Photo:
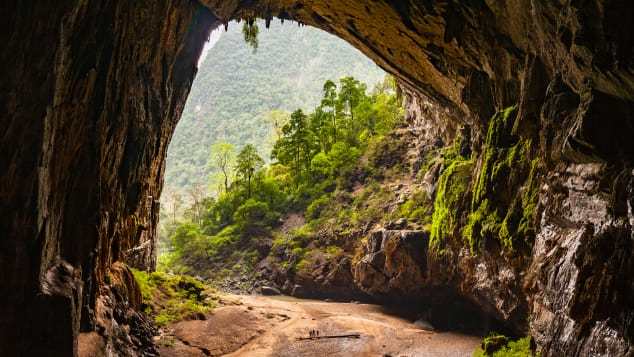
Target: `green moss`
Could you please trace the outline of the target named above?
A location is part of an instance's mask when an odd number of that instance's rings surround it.
[[[146,301],[150,301],[155,288],[154,284],[150,282],[150,276],[147,272],[141,271],[135,269],[131,269],[132,271],[138,286],[139,286],[142,296],[144,302]]]
[[[462,236],[467,242],[470,248],[475,253],[482,240],[481,237],[493,237],[497,235],[501,228],[500,218],[496,211],[491,209],[489,205],[489,201],[485,199],[476,210],[472,212],[468,215],[467,222],[462,231]]]
[[[492,335],[485,337],[482,342],[480,347],[474,351],[473,356],[476,357],[528,357],[533,356],[531,349],[531,337],[526,337],[516,340],[512,340],[505,336],[497,334],[492,334]]]
[[[303,257],[306,252],[306,248],[296,247],[291,250],[291,254],[300,258]]]
[[[425,174],[437,163],[442,162],[442,157],[440,154],[438,149],[433,149],[435,150],[430,150],[424,154],[421,166],[416,174],[416,179],[419,181],[423,180]]]
[[[198,313],[206,313],[212,310],[215,305],[212,294],[213,289],[199,280],[192,277],[181,275],[173,275],[160,272],[149,273],[133,269],[132,270],[136,281],[140,288],[143,300],[144,307],[144,311],[154,318],[155,323],[160,326],[183,319],[190,315]]]
[[[312,266],[311,260],[303,258],[296,264],[295,269],[295,271],[299,273],[300,274],[304,275],[308,273],[310,269],[311,264]]]
[[[496,183],[496,177],[504,173],[501,169],[506,168],[500,163],[505,163],[512,162],[516,154],[516,149],[507,150],[509,144],[513,139],[511,133],[514,123],[516,115],[516,106],[512,106],[494,115],[491,119],[489,123],[483,154],[483,159],[479,174],[473,189],[472,205],[475,209],[490,190],[492,185]]]
[[[513,250],[515,242],[526,239],[534,234],[533,224],[537,202],[537,179],[538,159],[531,160],[532,152],[532,139],[514,135],[517,108],[513,106],[498,113],[490,120],[479,172],[473,187],[471,210],[465,226],[462,231],[463,237],[474,252],[484,239],[497,239],[504,249]]]
[[[443,242],[449,237],[453,235],[459,224],[458,218],[458,213],[467,193],[471,176],[472,164],[472,160],[466,160],[458,158],[451,162],[441,175],[438,182],[438,186],[434,203],[434,211],[432,217],[430,247],[436,251],[441,251]]]

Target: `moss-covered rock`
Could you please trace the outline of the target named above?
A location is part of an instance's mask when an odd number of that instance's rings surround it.
[[[472,171],[473,162],[459,156],[448,163],[446,160],[447,167],[440,176],[434,204],[434,211],[432,217],[432,222],[430,242],[430,247],[436,251],[442,250],[442,246],[444,241],[455,233],[459,226],[459,213],[467,195]]]
[[[486,239],[492,239],[498,242],[504,249],[513,250],[515,242],[531,239],[534,232],[533,224],[537,200],[537,183],[538,159],[533,157],[533,138],[517,135],[517,107],[513,106],[497,113],[490,120],[478,174],[473,186],[471,210],[461,234],[474,252]]]

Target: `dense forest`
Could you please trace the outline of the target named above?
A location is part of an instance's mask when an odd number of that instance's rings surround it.
[[[198,190],[206,191],[210,188],[208,178],[217,180],[219,174],[209,162],[212,145],[220,142],[229,143],[239,150],[248,143],[254,145],[262,158],[268,163],[275,136],[275,124],[297,108],[308,110],[320,102],[320,87],[325,80],[352,76],[371,86],[383,79],[384,74],[382,70],[346,42],[322,31],[288,22],[283,25],[274,21],[267,30],[262,23],[256,37],[257,49],[246,43],[242,24],[231,23],[202,60],[182,116],[169,147],[165,176],[165,198],[169,199],[172,193],[179,192],[184,201],[191,201],[188,191],[199,185]],[[217,187],[215,183],[210,189],[213,194]]]

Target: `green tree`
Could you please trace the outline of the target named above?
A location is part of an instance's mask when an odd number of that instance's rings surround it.
[[[314,139],[308,125],[307,117],[300,108],[292,113],[289,123],[284,126],[282,138],[276,143],[273,150],[272,157],[280,162],[293,168],[295,178],[297,184],[302,179],[304,172],[308,171],[313,154],[312,147],[314,143]]]
[[[355,122],[355,110],[363,101],[367,100],[366,92],[366,85],[351,77],[345,77],[340,80],[340,89],[337,98],[337,108],[340,115],[346,119],[346,138],[352,145],[356,139],[359,132],[359,126],[357,122]]]
[[[236,167],[236,176],[246,185],[247,193],[247,198],[251,198],[252,192],[252,181],[258,171],[264,164],[263,159],[259,156],[255,147],[251,144],[247,144],[237,156]]]
[[[279,215],[271,209],[267,203],[254,200],[256,199],[250,199],[245,202],[235,211],[233,219],[240,231],[244,234],[252,234],[263,233],[279,219]]]
[[[197,224],[193,223],[186,222],[179,225],[177,227],[173,233],[170,238],[172,245],[175,251],[179,253],[183,251],[187,244],[194,240],[202,234],[200,228]]]
[[[310,128],[311,131],[314,135],[314,139],[317,142],[318,146],[322,151],[327,153],[330,149],[331,143],[331,134],[332,132],[330,119],[328,113],[324,112],[322,107],[318,106],[313,113],[309,114]]]
[[[197,224],[201,224],[203,218],[204,204],[206,193],[205,184],[198,183],[193,185],[187,189],[187,193],[191,201],[191,206],[188,210],[189,215],[190,215],[193,222]]]
[[[228,192],[230,184],[230,177],[235,160],[235,150],[233,144],[221,141],[215,143],[212,145],[210,157],[207,165],[221,172],[224,182],[224,192]]]
[[[331,127],[332,133],[332,143],[337,142],[337,122],[336,118],[337,96],[337,87],[335,83],[331,80],[327,80],[324,84],[323,89],[323,98],[321,102],[320,109],[323,113],[325,120],[329,120],[332,125]]]

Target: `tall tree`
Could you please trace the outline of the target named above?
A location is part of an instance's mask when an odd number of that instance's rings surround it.
[[[327,80],[324,84],[323,89],[323,98],[320,107],[323,112],[325,117],[330,119],[330,121],[332,124],[332,141],[333,143],[337,142],[337,124],[336,117],[337,95],[337,87],[335,83],[331,80]]]
[[[167,206],[170,211],[170,215],[172,218],[172,223],[176,224],[178,213],[183,203],[183,199],[181,194],[176,190],[169,190],[164,193],[167,202]]]
[[[341,104],[345,114],[354,117],[354,108],[358,105],[365,95],[366,86],[362,83],[352,77],[345,77],[340,80],[341,87],[339,91],[337,100]]]
[[[229,143],[225,142],[217,142],[212,145],[210,157],[208,165],[222,173],[224,181],[224,188],[225,192],[228,192],[230,183],[230,176],[233,166],[235,162],[235,150],[233,145]]]
[[[346,119],[347,139],[352,144],[358,133],[358,126],[355,120],[355,109],[362,101],[366,99],[366,85],[357,80],[352,77],[345,77],[340,80],[340,89],[338,94],[337,101],[339,111]]]
[[[330,139],[332,131],[331,126],[331,119],[328,113],[324,111],[322,106],[316,107],[314,112],[309,115],[310,120],[310,129],[314,135],[318,143],[321,150],[326,153],[330,150],[331,143],[331,139]]]
[[[276,143],[273,150],[272,157],[281,163],[292,167],[294,171],[294,175],[297,180],[301,180],[305,171],[309,169],[311,159],[315,153],[312,149],[314,139],[308,125],[307,117],[300,108],[291,114],[291,118],[288,124],[284,126],[282,138]]]
[[[191,208],[192,220],[195,223],[200,225],[202,222],[202,218],[204,209],[203,202],[206,196],[206,192],[205,185],[201,183],[196,183],[186,190],[192,202]]]
[[[251,144],[247,144],[237,156],[236,167],[236,175],[242,182],[246,184],[247,192],[247,197],[251,199],[252,191],[252,181],[258,171],[264,164],[263,159],[259,156],[255,147]]]

